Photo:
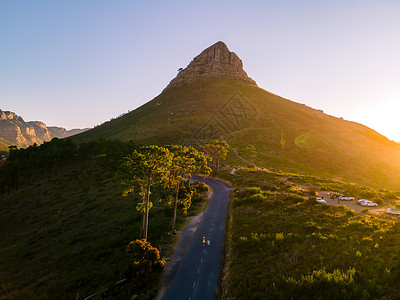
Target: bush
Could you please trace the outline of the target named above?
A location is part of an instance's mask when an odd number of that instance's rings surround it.
[[[261,189],[258,187],[251,187],[247,189],[246,194],[249,196],[253,195],[260,194],[262,193]]]
[[[126,251],[127,255],[132,258],[131,264],[123,271],[123,275],[129,278],[133,278],[137,281],[143,282],[143,283],[147,281],[147,279],[151,272],[158,272],[162,270],[165,265],[165,261],[164,257],[161,257],[159,252],[157,248],[152,247],[150,243],[143,239],[139,240],[132,241],[127,245]]]
[[[315,190],[317,189],[312,189],[310,190],[309,191],[309,195],[312,197],[317,197],[318,195],[317,191]]]
[[[196,190],[196,194],[199,193],[197,194],[205,193],[209,191],[209,187],[203,182],[199,182],[199,183],[192,184],[192,185]]]
[[[328,273],[325,269],[315,270],[309,275],[302,275],[300,279],[296,279],[292,277],[287,277],[285,280],[285,285],[283,294],[286,298],[307,299],[344,299],[351,298],[348,296],[354,293],[354,277],[356,272],[354,268],[351,268],[346,271],[335,269],[332,273]]]
[[[369,209],[367,208],[363,208],[361,211],[361,213],[368,213],[369,211]]]
[[[266,199],[265,198],[262,194],[256,194],[252,195],[244,199],[246,203],[254,203],[261,202]]]
[[[354,216],[355,215],[354,211],[350,210],[348,210],[344,213],[346,213],[346,215],[350,216]]]
[[[294,204],[306,201],[308,199],[304,197],[297,194],[287,194],[284,198],[285,201],[289,201]]]
[[[311,206],[315,205],[319,202],[316,201],[316,197],[310,197],[305,201],[304,202],[306,205]]]

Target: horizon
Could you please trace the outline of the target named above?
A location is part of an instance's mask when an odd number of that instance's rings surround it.
[[[112,4],[102,1],[57,3],[20,1],[0,4],[0,32],[5,43],[0,50],[0,88],[1,110],[14,112],[27,121],[42,121],[48,126],[57,126],[69,129],[93,127],[141,106],[158,95],[176,75],[178,68],[185,67],[203,50],[220,40],[239,56],[249,77],[255,80],[259,87],[282,97],[323,111],[327,114],[362,124],[395,141],[400,141],[398,110],[400,97],[398,83],[400,79],[399,37],[400,21],[397,17],[400,12],[400,4],[392,2],[376,3],[372,1],[338,2],[326,5],[313,0],[302,4],[251,1],[245,5],[230,1],[229,9],[221,15],[228,2],[213,4],[214,10],[204,3],[199,7],[193,4],[174,1],[167,4],[154,1],[143,3],[120,2]]]

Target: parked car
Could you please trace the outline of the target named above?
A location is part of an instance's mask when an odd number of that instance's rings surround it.
[[[325,200],[322,198],[317,198],[316,201],[320,203],[325,203],[326,205],[326,200]]]
[[[395,211],[390,208],[387,208],[387,213],[390,214],[396,215],[400,215],[400,212],[399,211]]]
[[[350,201],[355,199],[353,197],[345,196],[340,196],[339,199],[343,201]]]
[[[364,199],[361,199],[356,202],[362,206],[366,206],[371,207],[378,206],[378,204],[373,202],[373,201],[368,200]]]

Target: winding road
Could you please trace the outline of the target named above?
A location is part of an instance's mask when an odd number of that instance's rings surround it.
[[[224,183],[214,180],[206,179],[205,183],[211,187],[213,191],[213,195],[194,236],[192,241],[172,282],[165,298],[169,300],[184,299],[188,300],[203,299],[211,300],[215,299],[218,286],[221,259],[229,197],[229,188]],[[210,234],[211,241],[210,245],[203,246],[203,237],[207,237]]]

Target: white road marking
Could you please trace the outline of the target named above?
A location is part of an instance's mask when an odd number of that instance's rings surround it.
[[[198,275],[200,271],[200,267],[199,269],[198,267],[197,273]]]
[[[203,256],[201,259],[201,262],[203,262]]]
[[[194,288],[196,283],[196,281],[194,281],[192,288]]]

